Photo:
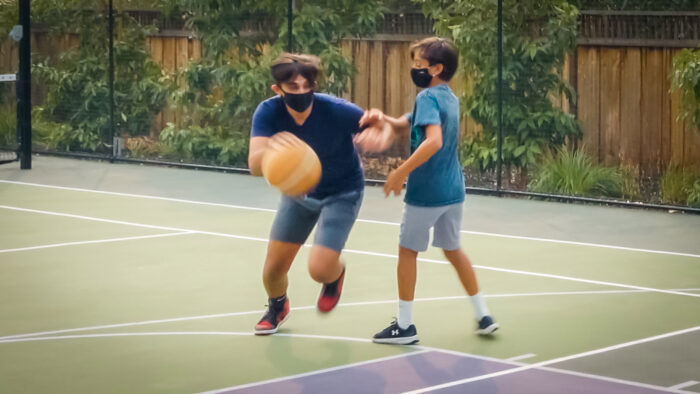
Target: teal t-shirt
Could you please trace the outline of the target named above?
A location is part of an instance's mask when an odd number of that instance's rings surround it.
[[[442,84],[423,90],[417,95],[412,114],[408,115],[411,129],[411,152],[413,153],[425,139],[425,130],[427,125],[440,125],[442,130],[442,147],[426,162],[414,170],[408,177],[407,189],[404,201],[409,204],[420,206],[443,206],[463,202],[465,197],[464,178],[461,165],[458,158],[459,114],[459,101],[447,84]]]

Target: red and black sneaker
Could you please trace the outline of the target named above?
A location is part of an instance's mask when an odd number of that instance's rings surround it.
[[[338,302],[340,298],[344,281],[345,271],[344,267],[340,276],[337,280],[333,282],[328,284],[324,284],[320,295],[318,299],[317,306],[319,312],[323,313],[327,313],[334,309]]]
[[[279,327],[288,317],[290,309],[289,299],[285,297],[284,301],[276,303],[271,299],[268,309],[260,321],[255,325],[255,335],[268,335],[276,333]]]

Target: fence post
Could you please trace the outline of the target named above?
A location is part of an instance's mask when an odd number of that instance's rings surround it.
[[[31,113],[32,109],[31,98],[31,46],[30,15],[30,0],[19,0],[19,23],[22,27],[23,31],[19,47],[19,63],[18,100],[18,127],[20,131],[21,138],[20,169],[31,169],[32,136]]]
[[[497,120],[498,124],[497,139],[497,191],[500,192],[502,188],[502,153],[503,131],[503,122],[502,109],[503,99],[502,95],[503,75],[503,4],[503,0],[498,0],[498,32],[497,43],[498,59],[497,70],[498,74],[497,79]]]
[[[109,0],[108,32],[109,44],[109,78],[109,111],[110,133],[112,144],[112,160],[121,153],[119,137],[115,134],[114,111],[115,104],[114,97],[114,80],[115,76],[114,57],[114,23],[113,0]]]

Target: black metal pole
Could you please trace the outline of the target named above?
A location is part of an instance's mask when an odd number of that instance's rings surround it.
[[[20,163],[20,169],[31,169],[32,130],[31,119],[32,104],[31,103],[31,46],[30,13],[30,0],[19,0],[19,23],[22,27],[22,36],[19,47],[19,80],[17,85],[18,107],[18,126],[21,138]]]
[[[288,21],[287,20],[288,28],[288,40],[287,51],[289,52],[293,52],[293,32],[292,28],[293,24],[293,16],[294,0],[288,0],[288,13],[287,17]]]
[[[502,154],[503,132],[503,118],[502,114],[503,98],[502,86],[503,84],[503,0],[498,0],[498,31],[497,44],[498,48],[497,83],[497,120],[498,124],[497,139],[497,191],[501,192],[502,186]]]
[[[109,108],[110,130],[110,134],[111,140],[114,145],[112,151],[112,158],[115,158],[116,144],[118,143],[115,139],[114,106],[115,108],[114,93],[114,81],[115,77],[114,56],[114,23],[113,0],[109,0],[108,32],[109,42],[109,83]]]

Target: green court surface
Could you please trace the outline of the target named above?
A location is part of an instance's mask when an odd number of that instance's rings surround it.
[[[0,393],[171,393],[211,391],[426,350],[444,350],[537,368],[554,369],[631,382],[671,392],[700,392],[700,216],[650,211],[467,195],[461,243],[474,264],[486,300],[501,328],[492,339],[476,337],[471,306],[453,271],[439,250],[432,248],[421,255],[414,313],[421,347],[374,345],[369,339],[396,315],[396,255],[402,199],[384,197],[379,187],[367,187],[361,213],[343,253],[348,267],[341,305],[326,317],[314,309],[320,287],[307,274],[308,248],[303,248],[291,269],[289,294],[293,312],[277,336],[254,337],[251,330],[262,314],[267,299],[260,279],[267,238],[279,195],[261,179],[243,175],[43,157],[36,157],[32,171],[20,171],[15,163],[0,168]]]

